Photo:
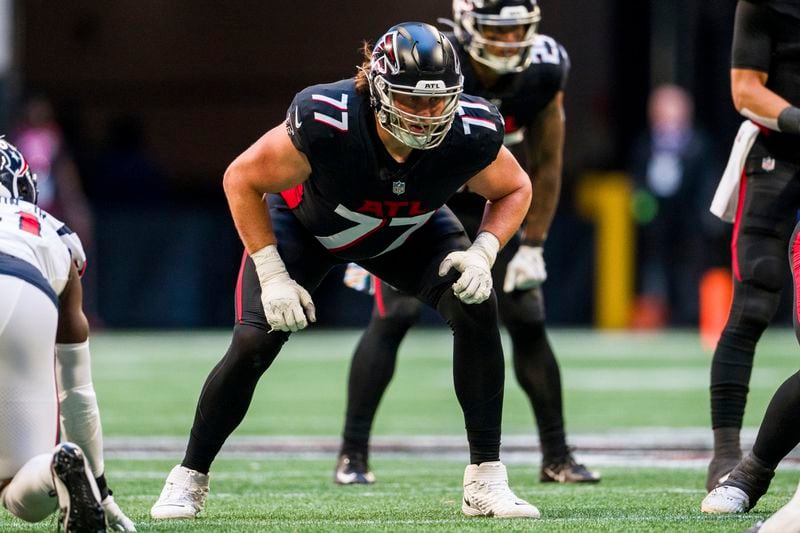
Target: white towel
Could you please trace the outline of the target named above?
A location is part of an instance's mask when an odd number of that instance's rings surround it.
[[[739,187],[743,168],[750,150],[759,132],[759,128],[751,121],[745,120],[740,127],[733,145],[729,159],[718,186],[710,207],[710,211],[722,220],[731,223],[735,220],[738,204]]]

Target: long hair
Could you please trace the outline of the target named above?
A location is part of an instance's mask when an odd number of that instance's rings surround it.
[[[369,82],[368,78],[371,68],[371,63],[372,47],[368,42],[364,41],[361,48],[363,58],[362,59],[362,64],[357,67],[357,71],[355,79],[355,87],[358,94],[369,94]]]

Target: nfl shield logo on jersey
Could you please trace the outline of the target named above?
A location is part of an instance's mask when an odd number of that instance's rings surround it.
[[[771,157],[764,157],[762,160],[762,169],[769,172],[769,171],[773,171],[775,168],[775,159]]]
[[[392,182],[392,192],[397,195],[402,195],[405,191],[405,182],[401,181],[394,181],[396,182]]]

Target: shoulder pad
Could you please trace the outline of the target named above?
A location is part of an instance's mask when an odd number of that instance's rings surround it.
[[[563,90],[565,87],[570,67],[570,61],[567,53],[564,47],[553,38],[549,36],[538,33],[531,51],[532,59],[532,64],[530,68],[535,68],[545,73],[548,79],[558,86],[558,90]]]
[[[333,83],[312,86],[305,89],[296,95],[287,112],[286,123],[287,131],[296,148],[303,152],[307,152],[314,143],[320,139],[329,139],[349,131],[354,121],[354,101],[357,97],[353,79]]]
[[[482,152],[484,147],[496,153],[502,144],[504,135],[504,120],[497,108],[490,102],[482,98],[470,95],[462,94],[457,112],[457,116],[452,127],[462,136],[467,139],[467,145],[472,146],[479,145]]]

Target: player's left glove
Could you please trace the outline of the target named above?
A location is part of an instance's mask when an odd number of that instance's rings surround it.
[[[59,237],[63,243],[69,250],[72,260],[75,265],[80,276],[83,276],[85,271],[87,258],[81,241],[77,234],[71,230],[68,226],[62,225],[57,231]]]
[[[444,276],[454,267],[462,274],[453,285],[453,290],[456,296],[463,302],[467,304],[473,304],[482,303],[490,296],[492,287],[491,269],[494,263],[500,244],[497,238],[489,232],[481,232],[477,237],[471,247],[465,251],[450,252],[439,266],[439,275]]]
[[[539,286],[547,279],[547,275],[543,253],[543,248],[540,246],[533,246],[522,244],[508,265],[504,281],[503,290],[507,293],[516,290],[528,290]]]
[[[276,245],[269,245],[251,254],[261,286],[261,298],[267,321],[272,330],[296,332],[307,327],[308,321],[312,322],[316,321],[314,304],[307,290],[290,277],[278,252]]]

